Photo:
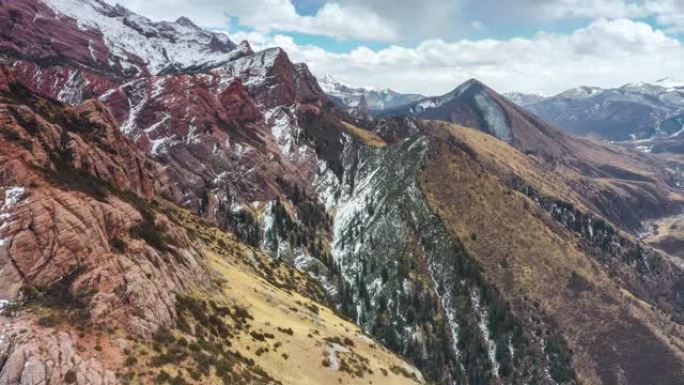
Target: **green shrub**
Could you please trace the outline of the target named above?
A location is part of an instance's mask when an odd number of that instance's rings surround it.
[[[129,355],[126,359],[125,358],[124,365],[128,367],[133,366],[136,364],[137,364],[137,358]]]

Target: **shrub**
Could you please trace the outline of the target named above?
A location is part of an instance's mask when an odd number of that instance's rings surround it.
[[[72,384],[76,382],[77,380],[77,376],[74,370],[70,369],[65,373],[63,380],[65,384]]]
[[[55,315],[49,315],[42,317],[37,320],[37,324],[44,327],[52,327],[56,326],[59,322],[59,321]]]
[[[158,342],[162,344],[170,344],[175,342],[175,338],[171,333],[168,328],[164,327],[165,326],[160,326],[157,331],[154,335],[153,337],[154,341]]]
[[[124,365],[128,367],[133,366],[137,363],[137,358],[133,356],[129,356],[125,358]]]
[[[113,250],[118,253],[121,254],[125,253],[128,247],[127,243],[123,240],[119,238],[115,238],[111,240],[110,245]]]

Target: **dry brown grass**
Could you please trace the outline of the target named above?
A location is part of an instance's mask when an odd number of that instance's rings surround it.
[[[574,235],[556,225],[536,204],[525,196],[509,189],[502,181],[464,153],[453,153],[444,142],[439,142],[420,178],[421,187],[431,207],[440,217],[450,232],[463,240],[467,250],[484,268],[485,274],[514,305],[514,310],[525,319],[534,314],[547,314],[554,319],[574,352],[574,360],[580,380],[585,384],[599,384],[598,378],[608,365],[619,365],[634,369],[636,356],[614,358],[606,355],[613,340],[655,344],[643,349],[653,349],[652,354],[657,355],[670,351],[680,355],[683,329],[618,286],[594,260],[582,252]],[[544,175],[537,170],[524,169],[531,164],[517,155],[515,151],[464,128],[455,128],[467,133],[461,134],[478,153],[493,151],[488,160],[503,168],[534,178]],[[572,281],[577,279],[589,282],[589,289],[578,290]],[[661,359],[675,360],[666,354]]]
[[[195,298],[214,301],[231,307],[238,306],[247,310],[252,317],[248,329],[232,328],[231,348],[254,362],[255,366],[262,368],[272,377],[284,384],[398,384],[415,384],[420,382],[391,371],[391,367],[401,367],[411,372],[415,370],[398,357],[367,336],[354,324],[338,316],[334,311],[312,299],[321,294],[311,286],[318,287],[307,274],[282,264],[275,264],[259,250],[240,243],[233,237],[203,223],[187,211],[172,205],[167,205],[165,212],[184,227],[203,249],[206,254],[218,285],[213,289],[193,294]],[[338,365],[326,367],[322,365],[324,358],[332,353]],[[219,378],[203,378],[203,384],[213,381],[219,382]],[[164,366],[165,370],[174,374],[174,367]],[[273,336],[260,340],[259,335]],[[343,341],[340,345],[329,341]]]

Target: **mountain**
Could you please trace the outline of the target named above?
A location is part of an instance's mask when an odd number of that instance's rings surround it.
[[[658,138],[671,135],[673,131],[661,128],[663,122],[684,109],[684,83],[669,79],[662,79],[652,83],[633,83],[612,89],[603,89],[595,87],[582,87],[565,91],[555,96],[540,98],[536,96],[513,96],[512,100],[541,118],[559,126],[575,134],[596,136],[604,139],[621,141],[639,139]]]
[[[534,156],[558,167],[567,168],[565,172],[582,175],[586,180],[585,192],[581,198],[593,211],[600,213],[625,228],[635,230],[641,227],[641,218],[660,216],[676,209],[670,202],[667,191],[671,189],[675,175],[668,171],[658,160],[611,145],[570,135],[558,128],[543,121],[475,79],[470,79],[449,93],[438,97],[427,98],[412,104],[383,112],[381,116],[389,117],[407,115],[422,119],[445,121],[480,130],[508,143],[529,156]],[[603,184],[597,189],[592,179],[618,180],[616,184]],[[637,208],[630,208],[635,201],[641,202]],[[625,190],[625,184],[632,186]],[[662,194],[653,192],[663,190]],[[647,188],[644,182],[651,184]],[[580,190],[579,184],[574,188]]]
[[[572,136],[539,119],[474,79],[442,97],[425,98],[377,117],[357,118],[331,101],[305,64],[293,63],[279,47],[254,53],[247,42],[214,48],[212,33],[196,29],[187,19],[161,24],[95,0],[6,1],[0,9],[1,78],[0,85],[0,180],[4,197],[0,211],[0,274],[6,284],[0,291],[0,385],[20,383],[123,384],[313,383],[552,384],[679,384],[684,371],[682,279],[680,262],[658,238],[647,245],[637,238],[647,227],[644,222],[680,213],[684,200],[676,173],[650,155]],[[193,46],[185,52],[211,52],[198,56],[167,49],[161,57],[154,48],[139,52],[125,44],[135,41],[141,48],[181,42]]]
[[[533,104],[541,101],[547,98],[543,95],[539,94],[529,94],[517,92],[510,92],[510,93],[503,94],[510,100],[516,104],[520,106],[525,106]]]
[[[404,94],[396,92],[390,89],[374,90],[376,89],[349,86],[339,81],[328,75],[319,79],[319,83],[322,88],[336,104],[345,109],[359,109],[365,111],[369,111],[382,110],[397,107],[424,98],[424,96],[415,94]]]

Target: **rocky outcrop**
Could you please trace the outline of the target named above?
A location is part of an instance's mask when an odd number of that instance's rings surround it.
[[[107,67],[109,51],[101,33],[94,30],[82,30],[74,20],[66,21],[59,18],[56,12],[43,2],[36,0],[26,1],[5,1],[0,11],[0,50],[37,62],[65,62],[80,63],[95,68]]]
[[[19,320],[15,324],[3,326],[0,330],[1,335],[0,342],[0,384],[18,384],[22,385],[45,384],[111,385],[120,383],[113,368],[114,361],[108,364],[95,358],[84,356],[79,350],[79,338],[77,333],[61,331],[53,333],[41,328],[21,331],[21,325],[27,325]],[[122,361],[122,356],[119,352],[117,357],[113,357],[118,361]]]
[[[165,188],[163,174],[159,166],[147,158],[119,132],[112,118],[98,101],[89,101],[75,108],[35,95],[15,82],[10,69],[2,68],[0,72],[0,119],[2,123],[0,157],[0,182],[3,199],[0,209],[0,300],[9,313],[19,311],[20,317],[0,317],[0,383],[36,384],[44,380],[54,383],[109,384],[119,382],[103,361],[82,356],[77,344],[81,334],[67,331],[51,334],[36,325],[51,326],[65,322],[103,328],[119,328],[134,336],[151,337],[161,325],[169,325],[174,318],[176,296],[199,286],[206,271],[204,256],[191,243],[185,231],[156,211],[149,199],[163,191],[174,192],[173,188]],[[28,313],[21,311],[25,307],[36,307],[44,312]]]

